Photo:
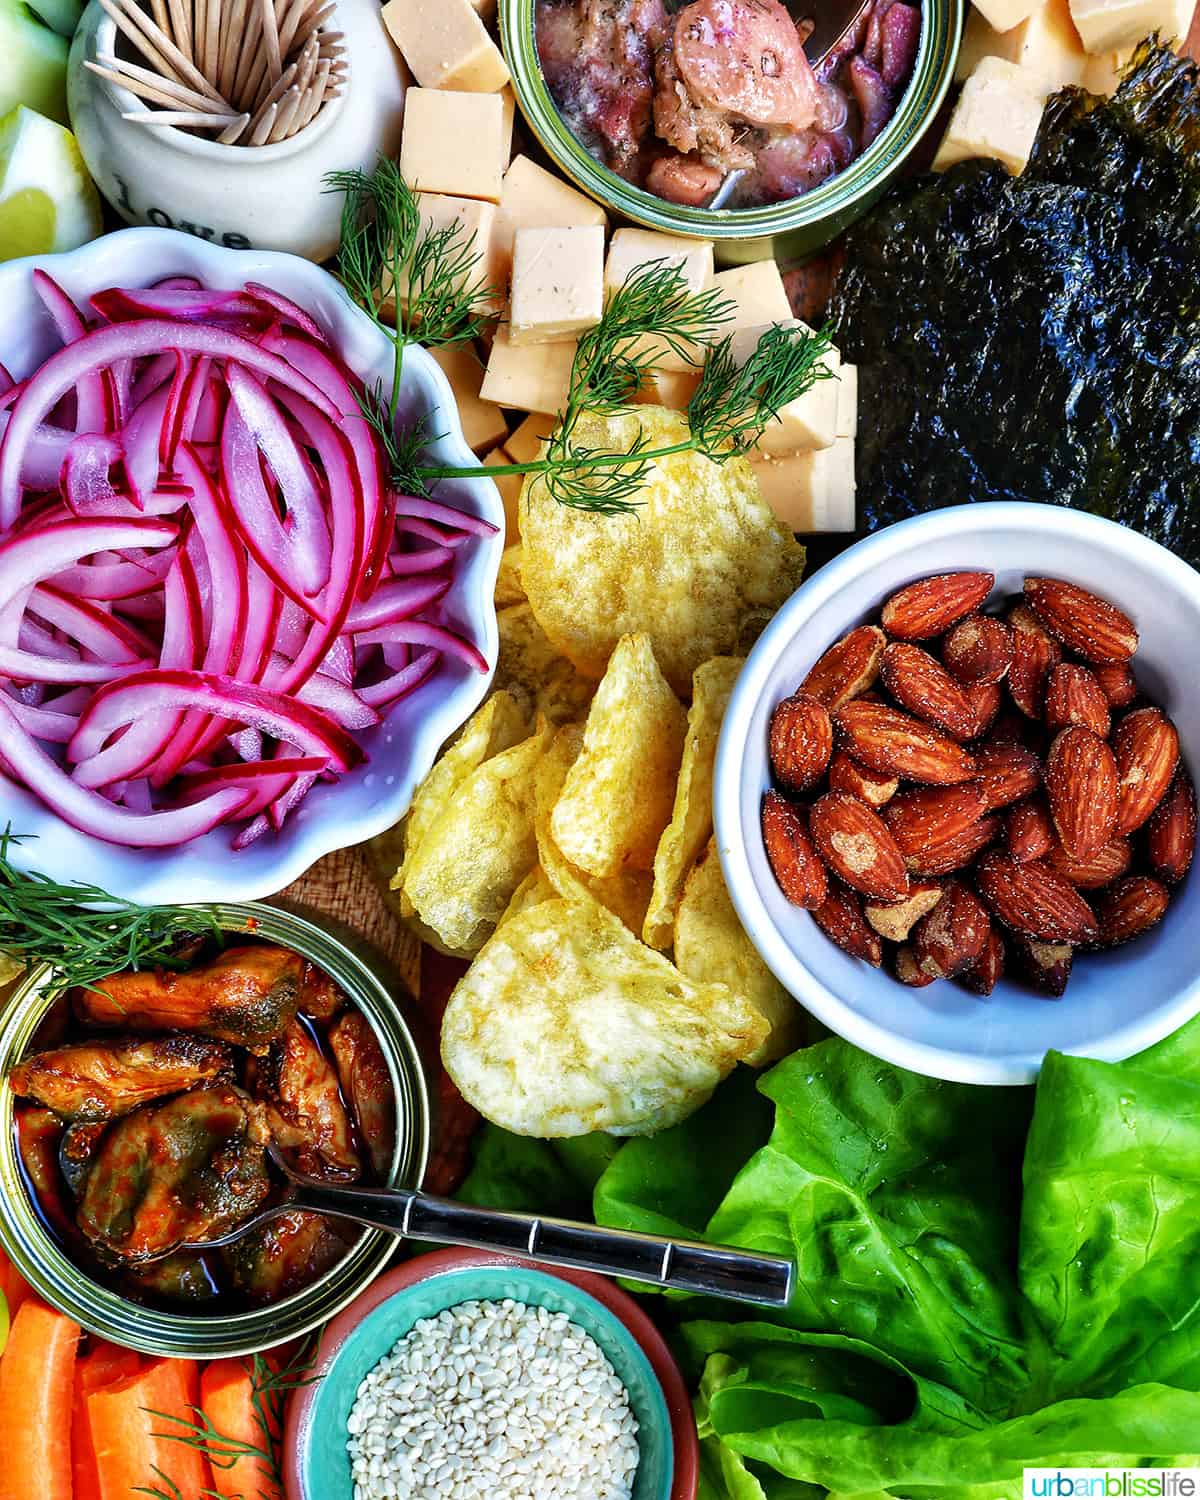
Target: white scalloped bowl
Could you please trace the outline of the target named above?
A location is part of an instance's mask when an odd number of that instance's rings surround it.
[[[379,727],[356,735],[368,758],[336,782],[316,786],[278,834],[269,834],[240,852],[229,848],[233,829],[227,826],[171,850],[141,850],[112,845],[71,828],[33,794],[0,775],[0,825],[35,837],[13,856],[18,863],[64,881],[91,881],[116,896],[146,904],[253,900],[278,892],[330,851],[366,840],[399,822],[442,745],[482,701],[492,678],[444,656],[437,672],[393,709]],[[348,365],[368,381],[391,380],[392,345],[326,271],[298,257],[280,253],[229,250],[169,229],[133,228],[110,234],[72,253],[13,261],[0,266],[0,360],[18,380],[28,374],[59,345],[32,286],[30,272],[41,265],[81,304],[95,291],[111,286],[145,286],[174,275],[191,275],[216,288],[235,288],[252,279],[277,289],[307,310],[326,331]],[[454,583],[433,617],[470,638],[494,667],[499,643],[493,597],[503,539],[503,511],[497,488],[480,470],[480,477],[442,482],[437,497],[498,526],[494,537],[472,538],[459,550]],[[412,346],[405,353],[400,411],[405,421],[427,421],[432,455],[450,465],[473,465],[478,461],[466,444],[449,384],[433,358]]]
[[[731,696],[718,751],[714,806],[717,843],[730,892],[746,931],[783,986],[828,1027],[868,1052],[916,1072],[976,1084],[1031,1083],[1049,1049],[1105,1060],[1121,1060],[1165,1037],[1200,1010],[1200,954],[1194,937],[1200,912],[1200,869],[1192,870],[1160,925],[1120,949],[1079,957],[1063,999],[1051,1000],[1005,978],[986,1000],[949,981],[914,990],[842,952],[817,927],[810,914],[786,902],[767,863],[760,830],[760,800],[770,784],[766,735],[773,706],[793,691],[826,648],[854,627],[875,620],[887,596],[914,579],[964,568],[994,571],[997,597],[1020,593],[1026,574],[1057,576],[1091,589],[1130,612],[1141,635],[1135,667],[1142,689],[1173,717],[1193,776],[1200,765],[1200,708],[1191,643],[1200,631],[1200,574],[1152,540],[1105,519],[1048,504],[1001,502],[950,507],[893,525],[861,541],[805,582],[777,614],[753,648]]]

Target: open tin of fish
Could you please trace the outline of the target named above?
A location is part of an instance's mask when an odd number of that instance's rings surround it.
[[[561,115],[543,76],[535,34],[536,0],[500,0],[500,31],[517,101],[530,130],[572,184],[626,220],[656,231],[714,240],[718,262],[739,263],[771,257],[792,261],[817,252],[869,209],[897,173],[936,114],[952,82],[964,17],[964,0],[923,0],[920,40],[911,79],[891,119],[870,147],[835,176],[798,197],[761,207],[715,210],[673,204],[630,183],[592,156]]]
[[[44,1223],[25,1180],[18,1148],[10,1070],[27,1052],[56,997],[47,987],[50,971],[42,965],[19,984],[0,1016],[0,1246],[38,1295],[95,1334],[151,1355],[204,1358],[253,1353],[296,1338],[324,1324],[357,1296],[384,1268],[398,1243],[391,1234],[367,1229],[348,1245],[344,1257],[321,1276],[290,1296],[249,1310],[175,1311],[136,1302],[99,1283],[73,1262]],[[303,916],[261,903],[215,906],[218,921],[230,939],[260,939],[292,949],[327,974],[369,1022],[383,1050],[396,1098],[396,1141],[387,1181],[390,1186],[419,1186],[426,1167],[430,1144],[430,1098],[418,1046],[403,1014],[404,993],[382,964]]]

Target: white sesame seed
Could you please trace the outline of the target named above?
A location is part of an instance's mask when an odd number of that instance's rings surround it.
[[[362,1381],[346,1426],[355,1500],[546,1500],[630,1500],[639,1459],[636,1424],[625,1389],[599,1345],[564,1314],[506,1299],[501,1302],[468,1302],[418,1323]]]

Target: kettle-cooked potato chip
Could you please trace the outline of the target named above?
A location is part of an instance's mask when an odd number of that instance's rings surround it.
[[[710,843],[687,879],[675,924],[674,959],[681,972],[696,983],[722,984],[754,1005],[769,1026],[769,1036],[744,1060],[757,1067],[776,1060],[802,1045],[803,1013],[796,1001],[777,981],[745,933],[727,891],[714,841]]]
[[[677,1123],[698,1108],[739,1061],[763,1043],[769,1027],[752,1004],[721,985],[697,985],[686,979],[661,955],[643,946],[614,916],[595,903],[557,899],[538,904],[508,919],[484,948],[451,996],[442,1026],[442,1057],[448,1073],[467,1101],[491,1121],[517,1134],[553,1138],[606,1130],[619,1135],[649,1134]]]
[[[549,743],[551,729],[542,720],[531,737],[490,757],[459,780],[439,815],[413,849],[403,868],[403,888],[416,916],[452,952],[475,955],[494,930],[518,886],[538,861],[533,826],[533,783],[538,760]]]
[[[535,833],[543,875],[557,894],[569,899],[584,899],[590,896],[616,915],[635,935],[640,934],[650,897],[651,878],[647,872],[627,868],[608,879],[595,877],[572,864],[555,843],[551,830],[551,815],[559,797],[568,772],[578,757],[583,745],[584,729],[582,724],[571,724],[560,729],[538,767],[535,778]]]
[[[559,894],[542,869],[538,866],[528,874],[516,889],[496,928],[496,932],[513,917],[528,909],[545,901],[555,899]]]
[[[498,610],[499,651],[495,682],[496,689],[506,691],[532,714],[541,713],[554,725],[569,722],[585,714],[595,690],[595,683],[581,676],[571,662],[553,647],[538,624],[528,603],[522,603]]]
[[[527,479],[520,502],[524,586],[534,613],[550,641],[586,675],[599,680],[620,636],[647,632],[664,675],[681,696],[689,691],[693,671],[702,661],[747,649],[746,627],[775,611],[801,583],[805,551],[765,504],[749,462],[738,456],[722,464],[690,451],[656,460],[633,513],[600,516],[557,503],[539,476]],[[640,406],[608,416],[586,415],[577,428],[577,443],[599,450],[624,453],[640,435],[651,449],[687,440],[688,428],[684,416],[655,406]]]
[[[390,888],[399,893],[401,915],[412,916],[413,907],[404,890],[407,867],[428,830],[437,822],[459,785],[488,758],[518,743],[529,735],[533,718],[511,694],[499,691],[492,694],[460,731],[457,737],[441,755],[416,791],[403,828],[404,855],[390,880]],[[394,847],[396,829],[379,836],[390,850]]]
[[[722,721],[734,684],[745,659],[738,657],[718,657],[700,665],[693,674],[692,703],[688,715],[686,741],[676,789],[672,818],[660,839],[655,856],[653,891],[642,934],[648,945],[665,950],[671,946],[676,911],[687,874],[713,829],[712,805],[715,756]]]
[[[526,599],[521,570],[522,564],[522,549],[519,542],[505,549],[501,556],[495,591],[495,605],[498,610],[525,603]]]
[[[649,636],[641,634],[620,639],[588,712],[582,751],[569,771],[551,817],[551,832],[557,845],[571,862],[596,877],[613,877],[626,867],[650,870],[660,837],[671,816],[675,784],[683,751],[687,716],[657,666]]]

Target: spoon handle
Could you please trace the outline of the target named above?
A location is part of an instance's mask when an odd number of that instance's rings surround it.
[[[790,1259],[690,1241],[610,1229],[561,1219],[485,1209],[413,1191],[336,1187],[306,1179],[293,1206],[351,1219],[413,1239],[507,1253],[544,1264],[616,1276],[662,1287],[773,1307],[788,1305],[794,1269]]]

